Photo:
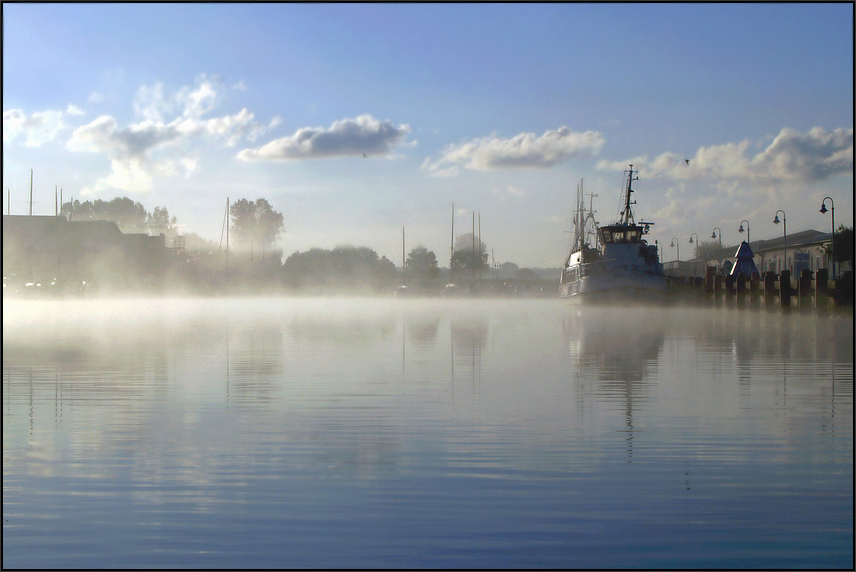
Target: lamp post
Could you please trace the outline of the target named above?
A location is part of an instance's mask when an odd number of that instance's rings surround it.
[[[713,230],[711,237],[713,239],[715,239],[719,238],[719,247],[720,251],[719,253],[721,256],[722,252],[722,245],[721,236],[722,230],[718,227],[714,227]],[[720,270],[722,267],[722,262],[721,260],[719,261],[720,265]],[[719,236],[717,237],[716,231],[718,230],[719,232]]]
[[[689,243],[691,244],[695,243],[694,242],[692,237],[695,236],[696,238],[696,243],[698,243],[700,244],[698,235],[696,234],[698,233],[691,233],[689,240]],[[698,247],[697,245],[696,250]]]
[[[773,221],[774,224],[779,224],[778,214],[780,211],[783,215],[783,219],[784,247],[784,259],[785,269],[789,269],[788,259],[787,254],[787,242],[786,219],[786,212],[780,209],[776,211],[775,217]]]
[[[689,244],[693,244],[693,235],[695,235],[696,239],[696,252],[694,257],[694,261],[698,259],[698,245],[700,245],[699,237],[698,237],[697,233],[691,233],[689,240]],[[693,276],[695,279],[696,273],[696,269],[697,265],[695,262],[693,265]]]
[[[743,225],[742,223],[746,222],[747,241],[745,242],[749,243],[751,241],[750,236],[750,229],[748,221],[744,219],[741,222],[738,232],[743,233],[744,231]]]
[[[713,230],[711,237],[712,239],[716,239],[719,238],[719,246],[722,250],[721,235],[722,230],[718,228],[720,227],[714,227]],[[717,236],[716,232],[718,229],[720,233],[718,237]]]
[[[677,255],[676,262],[679,262],[679,242],[677,238],[673,237],[670,245],[671,247],[675,247],[677,248],[676,253]],[[677,270],[677,266],[676,264],[676,268]]]
[[[825,205],[825,200],[830,200],[831,204],[832,230],[832,243],[831,254],[832,276],[833,281],[836,275],[835,272],[834,247],[834,234],[835,230],[834,219],[834,202],[832,198],[827,196],[823,199],[822,206],[819,212],[823,214],[827,212]]]

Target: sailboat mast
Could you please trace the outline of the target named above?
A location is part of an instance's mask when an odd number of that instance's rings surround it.
[[[584,193],[584,181],[582,178],[578,187],[578,199],[579,203],[578,212],[578,224],[576,229],[576,233],[578,238],[578,242],[577,246],[581,249],[585,242],[585,236],[584,232],[585,226]]]
[[[452,263],[454,255],[454,222],[455,214],[454,201],[452,205],[451,220],[451,228],[450,251],[450,280],[451,276],[452,268],[453,264]]]
[[[482,249],[481,234],[480,213],[478,213],[478,234],[479,256],[478,260],[479,274],[479,278],[481,278],[482,270],[482,257],[483,253]]]

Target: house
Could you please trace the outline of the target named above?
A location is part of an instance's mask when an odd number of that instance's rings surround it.
[[[787,240],[782,236],[776,238],[751,242],[749,245],[753,253],[753,260],[758,270],[762,275],[769,270],[778,273],[786,269],[790,270],[792,276],[796,276],[805,269],[815,272],[819,269],[830,268],[830,258],[827,249],[831,246],[833,234],[829,232],[825,233],[815,230],[806,230],[786,236]],[[723,273],[729,272],[736,259],[739,246],[729,246],[711,251],[707,260],[672,261],[663,264],[665,273],[670,276],[691,277],[695,276],[704,277],[708,265],[721,267]],[[836,266],[836,270],[850,270],[849,265]]]
[[[150,236],[143,234],[123,234],[113,221],[68,221],[64,216],[35,216],[3,215],[3,264],[4,282],[40,282],[46,284],[56,280],[67,283],[78,283],[82,281],[118,285],[131,285],[141,280],[148,281],[161,277],[166,270],[169,260],[164,235]]]

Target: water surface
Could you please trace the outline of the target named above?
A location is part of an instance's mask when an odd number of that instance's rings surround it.
[[[3,301],[3,563],[5,567],[682,567],[851,568],[853,560],[853,318],[725,310],[578,308],[559,301],[304,299],[125,300],[72,302]]]

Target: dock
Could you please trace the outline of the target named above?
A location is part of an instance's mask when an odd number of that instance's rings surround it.
[[[792,277],[790,271],[757,273],[732,275],[719,274],[715,266],[707,266],[706,277],[667,277],[667,296],[670,302],[695,304],[705,306],[726,307],[819,313],[838,312],[852,312],[854,305],[853,271],[847,271],[836,280],[830,280],[827,268],[814,271],[802,270],[799,275]]]

